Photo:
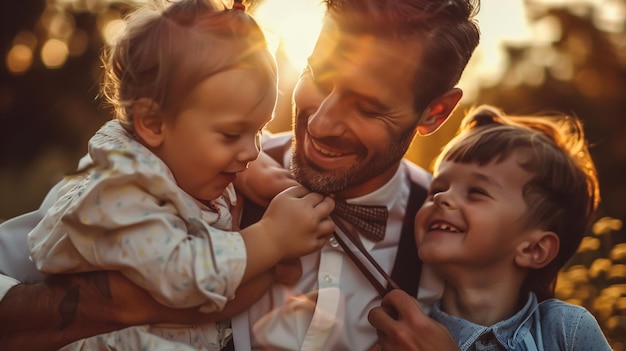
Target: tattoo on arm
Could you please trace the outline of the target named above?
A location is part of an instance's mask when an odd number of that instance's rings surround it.
[[[65,285],[66,292],[61,300],[58,311],[61,317],[61,321],[60,330],[65,329],[75,321],[80,300],[80,293],[81,283],[73,284],[68,280],[69,276],[62,276],[51,276],[46,279],[58,281],[61,285]],[[101,296],[108,300],[113,300],[108,277],[107,272],[90,272],[74,276],[83,282],[89,287],[94,289]]]
[[[73,286],[62,299],[59,308],[59,312],[61,316],[61,324],[60,329],[63,330],[74,321],[76,316],[78,305],[79,300],[79,296],[80,286]]]

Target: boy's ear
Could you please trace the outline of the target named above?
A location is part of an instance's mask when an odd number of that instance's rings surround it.
[[[419,120],[417,130],[420,135],[425,136],[435,132],[448,118],[460,100],[463,94],[462,90],[459,88],[453,88],[427,106]]]
[[[163,136],[162,130],[163,122],[163,117],[160,111],[158,104],[151,99],[147,98],[141,98],[134,102],[131,110],[134,129],[140,139],[149,146],[154,147],[160,146]]]
[[[560,241],[558,236],[556,233],[549,231],[539,231],[533,233],[529,239],[522,242],[518,247],[517,254],[515,257],[515,262],[518,266],[527,268],[538,269],[542,268],[546,266],[555,259],[558,253]]]

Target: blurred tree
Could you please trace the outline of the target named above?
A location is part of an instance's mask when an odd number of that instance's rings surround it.
[[[88,139],[110,116],[109,111],[101,107],[101,102],[97,99],[100,64],[99,57],[103,43],[103,14],[120,16],[132,6],[125,2],[91,2],[92,7],[86,7],[85,1],[77,1],[64,7],[51,1],[30,0],[26,1],[4,1],[1,6],[2,26],[1,43],[3,63],[0,69],[0,123],[2,130],[0,141],[0,192],[2,196],[0,203],[0,218],[8,218],[36,208],[48,189],[65,174],[75,168],[77,160],[85,153]],[[44,64],[44,45],[55,38],[68,47],[69,54],[60,67],[49,67]],[[32,58],[16,55],[28,69],[16,72],[10,70],[10,52],[19,44],[28,49]],[[78,54],[72,55],[72,45],[85,45]],[[75,38],[83,39],[83,43],[76,43]]]
[[[510,113],[528,113],[553,110],[576,115],[584,121],[586,131],[592,145],[591,151],[598,169],[602,194],[601,214],[626,219],[626,206],[622,205],[626,196],[626,183],[623,176],[626,172],[626,123],[624,114],[626,110],[626,56],[617,54],[626,39],[625,33],[614,34],[615,38],[593,26],[590,16],[581,16],[562,9],[548,12],[536,20],[555,20],[561,33],[560,38],[549,47],[542,46],[508,47],[509,65],[501,83],[494,87],[481,89],[479,101],[500,106]]]

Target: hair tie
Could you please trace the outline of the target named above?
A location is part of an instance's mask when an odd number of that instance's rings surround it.
[[[238,9],[244,11],[245,11],[246,8],[244,4],[243,5],[243,0],[234,0],[233,6],[232,8],[234,9]]]
[[[491,110],[487,108],[482,108],[482,109],[475,111],[472,117],[466,121],[463,125],[463,129],[472,129],[489,125],[501,124],[499,117],[496,112]]]

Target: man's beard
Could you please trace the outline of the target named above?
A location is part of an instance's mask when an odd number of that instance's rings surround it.
[[[330,171],[321,169],[307,160],[303,150],[303,145],[306,133],[307,118],[300,113],[296,117],[296,121],[294,125],[294,142],[292,146],[292,155],[290,165],[291,171],[298,182],[312,191],[327,194],[335,193],[358,186],[383,173],[403,158],[412,140],[414,133],[414,128],[409,128],[399,135],[397,141],[390,141],[389,148],[385,150],[381,150],[380,154],[365,161],[368,155],[366,147],[361,144],[355,145],[354,149],[358,150],[356,160],[353,164],[346,168]],[[329,137],[322,139],[330,145],[343,143],[340,138]]]

